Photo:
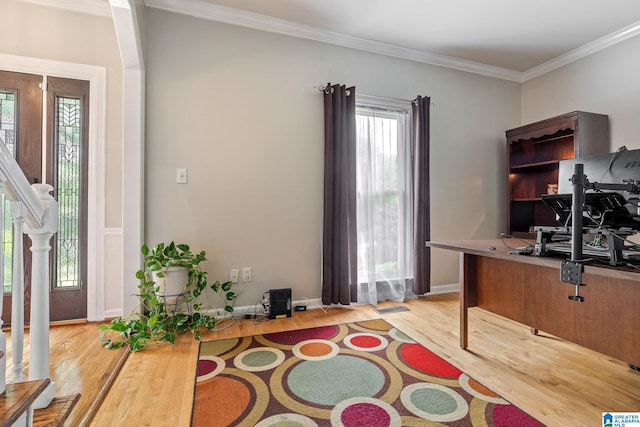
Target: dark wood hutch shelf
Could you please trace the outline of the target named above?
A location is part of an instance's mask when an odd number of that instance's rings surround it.
[[[558,168],[561,160],[600,154],[609,152],[609,121],[607,115],[576,111],[506,131],[508,184],[507,228],[509,234],[520,237],[533,238],[533,226],[550,225],[558,225],[552,210],[541,202],[541,195],[547,193],[548,184],[558,184]]]

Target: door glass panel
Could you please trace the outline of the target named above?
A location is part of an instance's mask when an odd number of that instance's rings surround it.
[[[79,233],[80,225],[79,218],[81,165],[80,160],[81,124],[81,104],[80,99],[67,97],[56,97],[56,130],[55,153],[57,161],[56,181],[57,197],[59,205],[59,230],[56,237],[57,264],[56,279],[54,283],[54,289],[80,288],[79,242]]]
[[[0,276],[1,286],[4,292],[11,293],[12,267],[12,244],[13,238],[12,225],[10,213],[10,201],[5,199],[4,193],[0,196],[1,200],[0,221],[2,228],[1,232],[3,273]],[[15,92],[3,90],[0,90],[0,142],[4,142],[6,147],[15,159],[16,112],[16,99]]]

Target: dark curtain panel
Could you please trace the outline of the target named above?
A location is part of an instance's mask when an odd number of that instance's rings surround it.
[[[414,247],[414,281],[413,292],[417,295],[426,294],[430,289],[430,248],[425,247],[425,242],[430,239],[430,198],[429,175],[430,107],[430,97],[424,97],[418,96],[412,104],[413,113],[414,135],[413,145],[414,157]]]
[[[347,88],[343,85],[327,85],[324,92],[325,131],[324,186],[323,251],[322,280],[322,304],[342,304],[347,305],[356,300],[357,271],[356,266],[357,257],[356,246],[356,166],[355,87]]]

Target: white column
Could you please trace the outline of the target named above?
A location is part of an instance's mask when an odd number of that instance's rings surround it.
[[[12,355],[13,365],[11,382],[18,382],[25,381],[26,378],[23,372],[24,326],[24,270],[23,233],[24,217],[26,213],[25,208],[23,203],[18,201],[11,201],[11,216],[13,220],[13,253],[12,276],[12,316],[11,323]]]
[[[49,310],[50,280],[49,267],[50,241],[58,226],[58,208],[57,203],[49,193],[54,188],[47,184],[33,184],[32,186],[42,204],[46,209],[43,228],[37,229],[24,228],[31,240],[32,262],[31,299],[30,322],[29,380],[50,378],[49,335]],[[48,406],[55,396],[55,383],[51,382],[48,388],[34,403],[34,408],[43,408]]]

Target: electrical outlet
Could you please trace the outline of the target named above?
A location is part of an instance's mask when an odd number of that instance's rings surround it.
[[[252,280],[252,271],[251,267],[246,267],[242,269],[243,278],[243,282],[251,282]]]
[[[239,270],[237,269],[231,269],[230,272],[230,281],[235,284],[236,283],[238,283],[239,274]]]

